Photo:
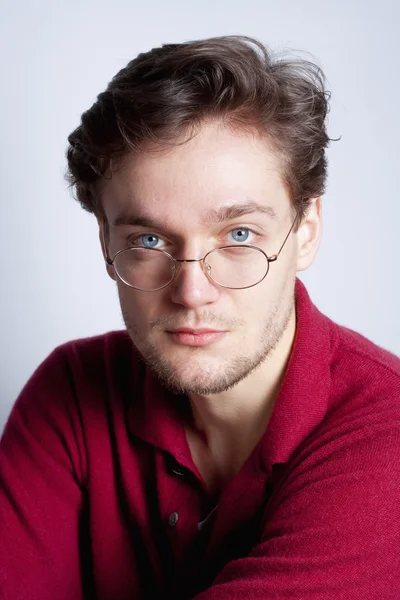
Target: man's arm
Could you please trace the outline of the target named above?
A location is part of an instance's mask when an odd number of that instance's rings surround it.
[[[82,485],[85,470],[83,444],[78,412],[73,400],[72,392],[63,358],[57,350],[40,366],[25,387],[13,408],[2,437],[0,449],[0,537],[0,597],[4,600],[80,600],[83,596],[80,566],[79,543],[79,516],[83,500]]]
[[[210,587],[204,592],[196,596],[196,600],[273,600],[398,600],[400,596],[400,401],[397,407],[386,407],[383,401],[377,411],[375,423],[359,430],[356,442],[343,432],[357,430],[361,425],[356,416],[349,424],[345,422],[311,444],[304,459],[291,473],[278,492],[273,504],[267,507],[262,538],[248,556],[228,563]]]

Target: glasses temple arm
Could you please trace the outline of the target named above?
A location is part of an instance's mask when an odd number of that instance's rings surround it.
[[[273,262],[276,261],[280,254],[283,248],[293,229],[299,216],[298,213],[297,213],[295,218],[290,229],[285,238],[277,254],[274,255],[268,258],[269,262]]]

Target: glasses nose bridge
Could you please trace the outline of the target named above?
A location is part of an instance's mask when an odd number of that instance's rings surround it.
[[[175,262],[182,263],[199,262],[203,260],[204,259],[174,259],[177,261]]]
[[[175,279],[176,275],[177,275],[179,270],[180,270],[181,263],[193,263],[197,262],[201,263],[201,269],[206,277],[210,279],[210,268],[208,264],[207,266],[206,259],[205,261],[207,255],[202,258],[174,258],[175,263],[176,267],[173,279]]]
[[[175,263],[177,267],[175,271],[174,277],[178,272],[180,267],[181,262],[182,263],[201,263],[201,267],[203,271],[206,275],[208,275],[208,271],[207,266],[205,262],[205,257],[201,257],[203,258],[195,259],[180,259],[174,258]]]

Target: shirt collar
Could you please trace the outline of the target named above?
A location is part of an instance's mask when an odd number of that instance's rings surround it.
[[[273,464],[288,462],[296,449],[323,419],[327,411],[331,387],[331,370],[332,358],[337,341],[337,336],[330,320],[326,317],[312,304],[304,284],[297,278],[296,285],[296,332],[291,354],[284,378],[269,422],[261,442],[262,457],[265,469],[270,469]]]

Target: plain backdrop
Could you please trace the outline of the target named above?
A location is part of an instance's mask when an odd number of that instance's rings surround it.
[[[91,105],[115,73],[137,54],[160,44],[228,34],[243,34],[256,37],[275,50],[291,49],[306,51],[324,69],[332,95],[329,129],[330,137],[342,137],[329,148],[329,180],[324,202],[324,235],[318,258],[309,271],[301,276],[317,306],[335,321],[357,330],[396,355],[400,353],[400,243],[399,239],[400,209],[399,186],[400,4],[397,0],[223,0],[138,2],[134,0],[47,0],[2,2],[0,10],[1,112],[0,190],[1,204],[1,290],[0,431],[19,392],[40,362],[61,342],[123,328],[115,284],[107,276],[102,259],[94,217],[83,211],[71,195],[64,180],[66,137],[78,124],[81,113]]]

